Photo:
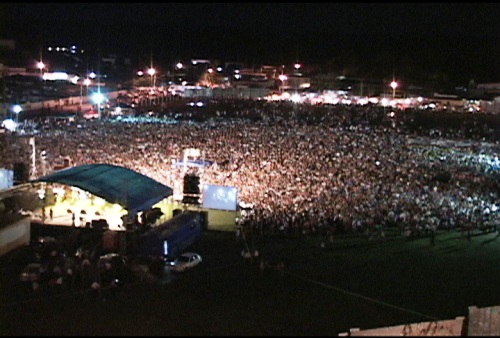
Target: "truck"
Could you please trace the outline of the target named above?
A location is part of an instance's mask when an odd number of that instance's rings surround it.
[[[172,218],[140,235],[139,240],[139,254],[144,257],[154,260],[161,260],[165,261],[175,259],[185,250],[197,242],[201,237],[203,226],[203,218],[201,212],[191,211],[184,211],[179,213]]]

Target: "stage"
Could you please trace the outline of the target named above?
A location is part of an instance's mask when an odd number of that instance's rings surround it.
[[[123,219],[127,214],[126,210],[116,205],[109,205],[105,202],[93,200],[83,199],[82,200],[62,201],[63,200],[56,201],[53,205],[45,207],[44,210],[38,210],[31,214],[31,221],[47,225],[82,227],[88,227],[94,221],[105,220],[108,224],[109,230],[118,231],[125,231],[126,229],[123,223]],[[205,229],[209,230],[224,231],[236,231],[236,221],[240,214],[240,211],[230,211],[204,208],[200,205],[194,204],[188,204],[173,200],[170,196],[152,207],[159,208],[163,214],[154,222],[153,226],[158,225],[172,218],[177,212],[186,210],[202,212],[206,214]]]

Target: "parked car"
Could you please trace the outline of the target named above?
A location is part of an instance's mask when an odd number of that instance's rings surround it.
[[[190,252],[188,252],[180,255],[174,260],[168,263],[171,267],[173,271],[178,272],[183,272],[194,267],[198,265],[202,262],[202,258],[199,254]]]

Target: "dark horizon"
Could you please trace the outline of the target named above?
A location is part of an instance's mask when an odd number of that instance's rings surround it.
[[[120,53],[137,62],[154,58],[155,62],[166,63],[177,59],[196,58],[219,59],[225,61],[241,61],[250,64],[288,64],[299,62],[333,67],[336,72],[344,71],[369,77],[389,77],[393,72],[414,79],[439,76],[458,84],[465,84],[472,79],[478,82],[500,82],[500,23],[495,16],[500,10],[499,4],[359,4],[291,4],[287,3],[237,4],[179,4],[116,4],[107,3],[95,4],[41,4],[20,4],[4,4],[2,38],[15,40],[20,48],[31,49],[34,54],[42,47],[51,44],[78,44],[90,52],[98,50],[104,53]]]

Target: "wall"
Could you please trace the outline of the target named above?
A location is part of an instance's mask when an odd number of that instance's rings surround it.
[[[342,333],[338,336],[416,336],[463,336],[465,317],[457,317],[456,319],[427,322],[414,323],[402,325],[378,328],[372,329],[362,330],[355,328],[350,329],[349,333]]]

